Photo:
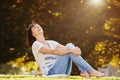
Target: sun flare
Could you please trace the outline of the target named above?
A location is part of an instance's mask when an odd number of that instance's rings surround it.
[[[99,5],[102,4],[103,0],[91,0],[91,3],[95,5]]]

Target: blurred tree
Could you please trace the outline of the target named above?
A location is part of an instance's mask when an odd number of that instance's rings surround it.
[[[0,23],[0,36],[2,37],[0,41],[1,46],[0,47],[0,63],[3,63],[8,61],[12,59],[14,59],[23,55],[26,53],[26,47],[27,49],[26,42],[26,37],[27,33],[26,32],[28,31],[26,31],[28,24],[30,24],[34,18],[39,19],[35,17],[39,17],[39,15],[35,13],[34,12],[34,11],[38,11],[38,8],[35,7],[38,7],[39,3],[37,0],[37,2],[34,0],[29,1],[27,0],[28,1],[16,0],[1,0],[0,4],[1,9],[0,18],[1,18]],[[30,4],[32,5],[27,5]],[[34,1],[34,5],[33,3]]]
[[[91,53],[88,59],[88,60],[91,59],[92,59],[90,63],[91,63],[96,67],[106,64],[111,63],[111,62],[116,55],[118,57],[117,61],[118,59],[118,61],[113,64],[115,64],[119,66],[120,66],[120,59],[119,59],[120,57],[120,30],[119,32],[120,28],[119,30],[120,26],[120,18],[110,18],[108,21],[107,19],[105,23],[104,24],[103,29],[104,37],[105,35],[104,41],[98,42],[97,43],[95,47],[95,50],[92,52]],[[93,57],[94,55],[94,59]]]

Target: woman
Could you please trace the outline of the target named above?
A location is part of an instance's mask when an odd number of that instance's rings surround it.
[[[105,75],[101,73],[92,68],[80,55],[81,55],[81,51],[79,47],[76,47],[72,44],[67,44],[66,46],[62,45],[59,43],[55,41],[51,40],[45,40],[44,33],[43,35],[43,30],[41,26],[35,23],[33,24],[31,24],[28,29],[28,41],[29,43],[32,47],[32,51],[36,61],[40,67],[41,73],[43,75],[48,75],[63,74],[70,75],[72,67],[72,61],[76,64],[78,68],[81,73],[80,72],[80,76],[85,77],[93,77],[91,76],[97,77],[101,77]]]

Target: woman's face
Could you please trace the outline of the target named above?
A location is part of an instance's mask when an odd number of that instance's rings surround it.
[[[41,26],[37,24],[35,24],[31,29],[33,35],[35,38],[35,36],[43,34],[43,30]]]

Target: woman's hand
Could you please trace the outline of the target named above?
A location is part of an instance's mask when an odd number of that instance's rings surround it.
[[[79,47],[75,47],[72,52],[75,56],[80,56],[81,54],[81,49]]]

